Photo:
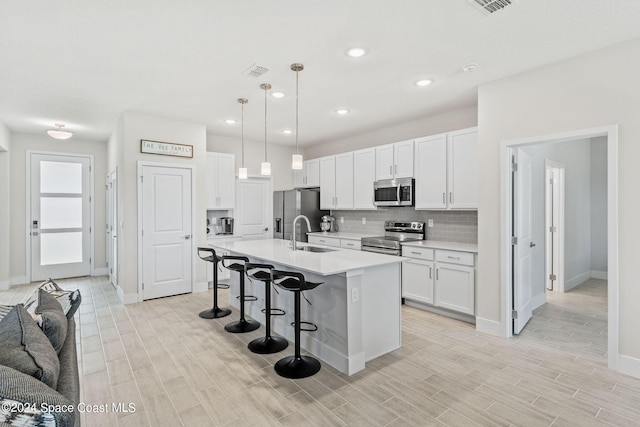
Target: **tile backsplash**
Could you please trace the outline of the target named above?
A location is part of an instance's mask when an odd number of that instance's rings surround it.
[[[401,207],[396,208],[392,207],[373,211],[332,211],[332,215],[335,217],[340,231],[358,233],[370,233],[378,235],[384,234],[384,222],[388,220],[407,221],[421,221],[428,225],[428,220],[433,219],[433,227],[426,229],[426,238],[430,240],[446,241],[462,243],[477,243],[478,235],[478,228],[477,211],[418,211],[411,208]],[[364,218],[366,218],[366,224],[362,224]],[[344,222],[339,221],[344,217]]]

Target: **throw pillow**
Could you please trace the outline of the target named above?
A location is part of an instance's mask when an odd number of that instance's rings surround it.
[[[81,302],[81,296],[79,290],[70,291],[61,289],[52,279],[48,279],[39,286],[30,297],[25,300],[24,305],[28,310],[33,304],[37,305],[38,297],[38,293],[40,289],[44,290],[56,297],[62,308],[67,318],[69,318],[73,316],[77,310]]]
[[[49,339],[56,352],[59,353],[63,346],[66,338],[67,332],[68,320],[60,305],[55,297],[44,290],[40,289],[38,293],[38,305],[34,307],[33,311],[27,309],[38,325]]]
[[[19,303],[0,322],[0,364],[7,366],[31,376],[41,381],[50,387],[56,390],[60,368],[58,356],[50,341],[23,306]]]

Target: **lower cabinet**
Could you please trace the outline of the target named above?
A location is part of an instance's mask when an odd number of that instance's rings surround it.
[[[402,250],[402,256],[412,258],[402,263],[402,298],[469,315],[475,315],[475,278],[474,257],[473,253],[429,249],[404,246]]]
[[[329,237],[314,235],[308,235],[308,243],[334,247],[338,247],[346,249],[359,250],[361,249],[361,243],[359,240],[347,239],[335,237]]]

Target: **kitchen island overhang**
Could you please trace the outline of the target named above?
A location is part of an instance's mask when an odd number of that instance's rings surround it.
[[[212,245],[236,255],[246,256],[253,262],[272,264],[278,269],[302,272],[309,281],[324,282],[314,290],[303,293],[310,303],[303,300],[301,307],[301,320],[317,324],[318,331],[302,333],[300,347],[347,375],[351,375],[363,369],[368,361],[397,349],[401,346],[401,263],[405,258],[337,248],[330,252],[317,253],[301,250],[293,251],[286,240],[274,239],[270,240],[238,241]],[[281,291],[272,293],[272,307],[285,310],[286,315],[272,317],[272,330],[293,342],[293,293]],[[262,284],[253,284],[246,280],[246,293],[257,296],[257,301],[246,303],[247,314],[264,324],[264,289]],[[238,274],[231,277],[229,300],[230,305],[239,308]]]

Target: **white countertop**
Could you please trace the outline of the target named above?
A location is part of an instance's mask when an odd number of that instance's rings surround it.
[[[359,233],[339,232],[311,232],[306,235],[320,236],[324,237],[345,239],[352,240],[359,240],[366,237],[373,237],[381,235],[380,233],[376,234],[363,234]]]
[[[450,242],[430,240],[423,240],[421,241],[417,241],[402,243],[402,246],[420,247],[427,248],[439,249],[448,250],[469,252],[478,253],[478,244],[462,243]]]
[[[208,234],[207,235],[207,240],[227,239],[240,238],[241,238],[241,236],[233,234],[214,234],[210,233]]]
[[[344,273],[349,271],[390,264],[396,264],[408,259],[403,257],[386,255],[368,252],[355,251],[350,249],[331,248],[335,251],[320,253],[316,253],[297,250],[292,252],[288,240],[278,239],[268,239],[270,240],[230,241],[219,244],[219,246],[233,253],[252,257],[290,267],[296,270],[306,271],[321,275],[330,275]],[[297,243],[301,246],[306,246],[306,243]]]

